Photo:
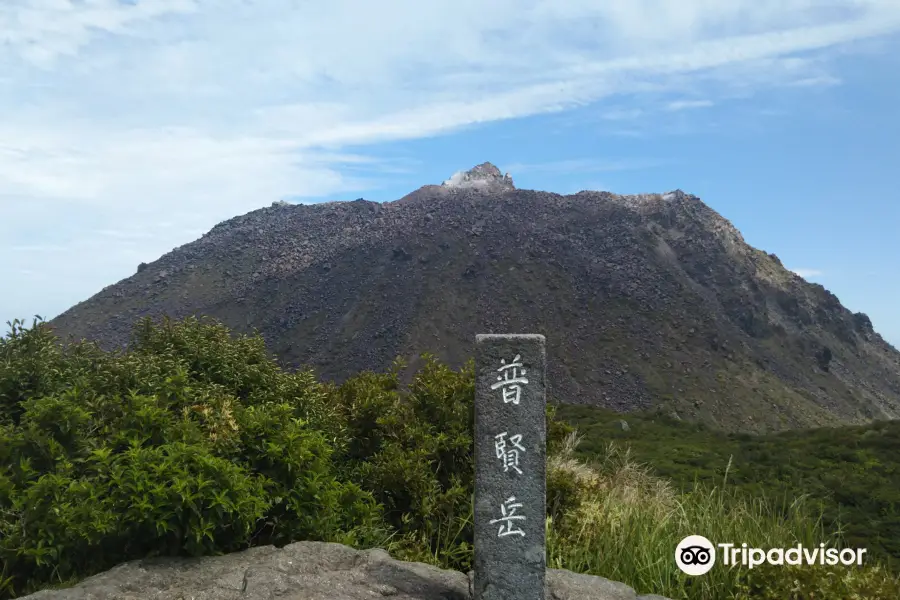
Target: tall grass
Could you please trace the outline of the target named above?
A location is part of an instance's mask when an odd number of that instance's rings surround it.
[[[778,500],[760,497],[750,498],[732,491],[727,485],[727,469],[720,487],[704,488],[697,484],[687,493],[679,494],[666,482],[632,459],[629,452],[612,444],[591,464],[578,461],[573,456],[579,440],[573,433],[558,455],[551,457],[547,468],[566,472],[577,480],[580,498],[577,507],[547,522],[548,566],[601,576],[628,584],[643,594],[654,593],[677,599],[716,599],[760,596],[747,593],[747,569],[724,566],[719,558],[715,567],[702,577],[688,577],[677,568],[674,558],[676,545],[687,535],[701,535],[716,543],[729,542],[763,548],[802,546],[814,549],[821,543],[831,546],[840,546],[840,532],[828,533],[805,497]],[[838,598],[834,596],[807,596],[800,594],[790,598]],[[793,577],[791,569],[782,569],[782,577]],[[782,583],[773,581],[772,588]],[[841,566],[832,569],[852,569]]]

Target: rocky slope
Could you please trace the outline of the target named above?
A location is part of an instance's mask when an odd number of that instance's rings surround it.
[[[695,197],[680,191],[626,197],[605,192],[583,192],[568,196],[515,188],[513,181],[487,162],[440,185],[425,186],[399,200],[381,204],[363,200],[307,205],[278,204],[220,223],[200,239],[176,249],[51,321],[61,335],[96,340],[109,349],[126,344],[133,321],[142,316],[212,315],[238,331],[258,329],[284,364],[313,366],[324,378],[340,381],[359,370],[384,370],[397,355],[415,365],[418,354],[428,351],[457,367],[473,354],[475,333],[530,332],[546,334],[551,401],[602,405],[619,410],[657,406],[666,412],[735,430],[765,431],[898,417],[900,413],[900,354],[877,334],[865,314],[849,312],[832,293],[787,271],[775,256],[750,247],[730,223]]]

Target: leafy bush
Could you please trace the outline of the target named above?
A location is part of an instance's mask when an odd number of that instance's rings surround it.
[[[430,562],[444,567],[467,571],[472,567],[474,464],[474,362],[470,360],[461,370],[454,371],[438,362],[433,355],[423,354],[424,363],[406,390],[400,391],[399,374],[405,365],[398,360],[387,374],[363,373],[342,385],[337,392],[348,439],[342,459],[352,480],[373,494],[384,509],[385,518],[394,533],[392,548],[394,554],[404,559]],[[548,427],[548,447],[559,446],[570,427],[553,419],[554,408],[547,410]],[[549,482],[550,494],[557,493],[555,479]]]
[[[111,353],[84,342],[62,347],[45,323],[26,328],[18,320],[0,343],[0,600],[50,585],[70,583],[124,561],[154,555],[212,555],[264,544],[282,545],[299,539],[343,542],[358,547],[385,546],[397,557],[468,571],[472,563],[473,425],[474,363],[455,372],[429,355],[408,386],[400,385],[401,361],[386,373],[363,372],[340,385],[320,383],[310,371],[286,372],[271,358],[259,336],[234,337],[220,324],[191,319],[140,323],[126,352]],[[742,571],[717,570],[696,581],[683,577],[672,560],[675,544],[688,533],[703,532],[719,539],[743,539],[765,546],[832,541],[799,501],[785,508],[717,488],[680,489],[634,461],[629,453],[610,443],[579,455],[577,431],[548,408],[548,559],[550,566],[599,575],[627,583],[640,591],[681,598],[898,598],[897,582],[875,566],[818,577],[786,569]]]
[[[154,555],[216,554],[267,543],[282,545],[300,539],[336,541],[358,546],[390,544],[396,554],[463,569],[471,565],[473,467],[473,363],[456,373],[427,355],[425,364],[406,391],[399,386],[400,362],[387,374],[363,373],[339,386],[320,384],[311,372],[285,373],[268,354],[259,336],[234,337],[221,325],[192,319],[176,322],[167,319],[158,324],[146,319],[137,325],[128,352],[108,353],[87,342],[62,347],[46,324],[36,322],[30,330],[17,321],[0,344],[0,595],[7,597],[54,582],[71,581],[131,559]],[[557,440],[568,428],[555,422],[550,430]]]
[[[285,373],[268,357],[259,338],[232,338],[224,327],[191,321],[140,324],[129,353],[105,353],[84,342],[63,349],[44,323],[25,330],[18,321],[0,345],[0,579],[6,597],[50,583],[82,577],[130,559],[159,554],[201,555],[227,552],[262,543],[284,544],[299,538],[364,544],[381,542],[386,534],[380,507],[371,494],[340,474],[332,440],[344,430],[330,405],[330,387],[318,384],[310,373]]]

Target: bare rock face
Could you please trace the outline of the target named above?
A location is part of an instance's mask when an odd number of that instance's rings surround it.
[[[312,367],[320,378],[340,383],[362,370],[385,371],[399,355],[415,370],[424,351],[457,369],[471,357],[477,333],[542,333],[547,337],[549,402],[595,405],[618,411],[653,408],[729,431],[770,431],[868,422],[900,417],[900,353],[877,334],[866,314],[849,312],[831,292],[786,270],[776,256],[750,246],[730,222],[694,196],[677,189],[663,194],[622,195],[588,191],[567,195],[518,188],[490,162],[453,175],[441,185],[426,185],[393,202],[345,201],[309,205],[275,204],[220,223],[199,239],[177,248],[58,316],[50,324],[63,339],[89,339],[112,351],[127,346],[135,321],[143,317],[211,316],[238,333],[259,332],[285,367]]]
[[[443,183],[441,187],[450,188],[471,188],[489,191],[510,191],[515,189],[512,179],[508,173],[502,174],[496,166],[489,162],[485,162],[467,171],[457,173]]]
[[[87,579],[72,588],[41,591],[21,598],[21,600],[274,600],[368,600],[387,596],[395,600],[468,600],[472,597],[471,588],[472,576],[419,563],[409,563],[393,560],[383,549],[360,551],[338,544],[318,542],[297,542],[278,549],[272,546],[259,547],[219,557],[147,559],[129,562]],[[550,569],[547,574],[547,600],[668,600],[659,596],[640,596],[630,587],[598,577]]]

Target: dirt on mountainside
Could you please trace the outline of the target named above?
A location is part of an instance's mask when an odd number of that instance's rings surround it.
[[[219,224],[200,239],[180,247],[51,321],[60,336],[95,340],[108,350],[126,345],[134,322],[141,317],[209,315],[244,333],[257,328],[277,356],[288,366],[311,366],[324,378],[340,382],[360,370],[385,370],[398,355],[415,367],[420,353],[429,351],[456,368],[472,355],[476,333],[541,333],[547,336],[550,401],[590,404],[621,410],[652,407],[731,430],[764,431],[900,417],[900,354],[874,331],[868,316],[848,311],[831,292],[786,270],[775,256],[750,247],[731,224],[697,198],[682,192],[629,196],[593,191],[569,195],[520,189],[487,162],[440,185],[425,186],[399,200],[382,204],[363,200],[307,205],[278,203]]]

